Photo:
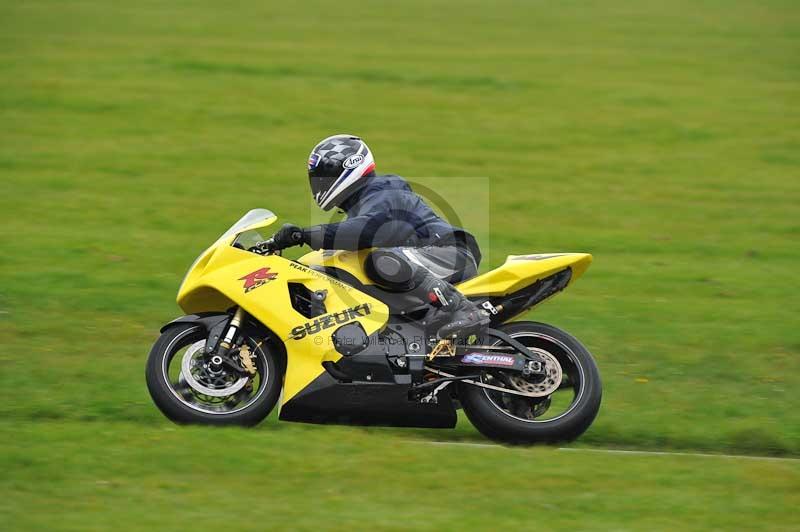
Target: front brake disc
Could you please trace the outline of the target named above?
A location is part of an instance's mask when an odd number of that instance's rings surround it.
[[[218,388],[214,388],[207,386],[200,382],[193,371],[198,372],[204,369],[198,370],[197,365],[202,363],[202,357],[196,357],[198,352],[202,352],[206,343],[205,339],[190,345],[183,356],[181,366],[181,374],[189,386],[195,391],[202,394],[213,397],[225,397],[233,395],[242,390],[249,380],[249,376],[242,376],[237,380],[227,386]]]

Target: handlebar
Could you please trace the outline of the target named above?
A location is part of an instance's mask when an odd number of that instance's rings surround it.
[[[275,238],[274,236],[266,240],[259,242],[248,250],[249,251],[263,255],[279,253],[285,246],[278,247],[275,242]],[[303,241],[303,231],[295,231],[291,233],[290,237],[293,243],[288,245],[300,245]]]
[[[274,238],[269,238],[269,239],[259,242],[254,246],[248,249],[248,251],[262,255],[272,254],[280,251],[275,245]]]

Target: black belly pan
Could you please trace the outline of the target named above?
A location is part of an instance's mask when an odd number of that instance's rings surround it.
[[[408,400],[409,385],[402,384],[361,382],[345,383],[339,382],[327,373],[323,373],[282,407],[280,413],[280,420],[322,424],[367,425],[430,428],[454,428],[458,417],[448,393],[439,393],[438,404],[414,402]]]

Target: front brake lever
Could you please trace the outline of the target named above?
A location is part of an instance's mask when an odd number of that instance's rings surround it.
[[[254,246],[248,249],[248,251],[262,255],[276,254],[280,255],[281,254],[279,249],[275,248],[274,243],[274,238],[269,239],[264,241],[259,242]]]

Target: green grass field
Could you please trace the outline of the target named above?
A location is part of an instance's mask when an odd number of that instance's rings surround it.
[[[0,529],[67,530],[214,528],[354,529],[373,522],[377,529],[531,528],[558,529],[800,529],[800,462],[670,456],[609,455],[551,450],[432,445],[430,441],[485,442],[464,420],[454,432],[287,425],[270,419],[255,430],[179,428],[164,420],[149,400],[143,378],[144,360],[161,324],[181,313],[173,301],[183,274],[195,256],[250,207],[269,207],[285,220],[306,223],[313,217],[304,173],[307,153],[318,139],[337,132],[359,133],[375,151],[379,169],[433,185],[484,243],[486,271],[514,252],[587,251],[596,262],[575,287],[528,315],[571,331],[595,353],[605,383],[600,417],[575,446],[800,456],[800,293],[796,272],[800,251],[800,5],[791,1],[656,1],[340,2],[140,2],[127,4],[87,1],[0,2],[0,435]]]

